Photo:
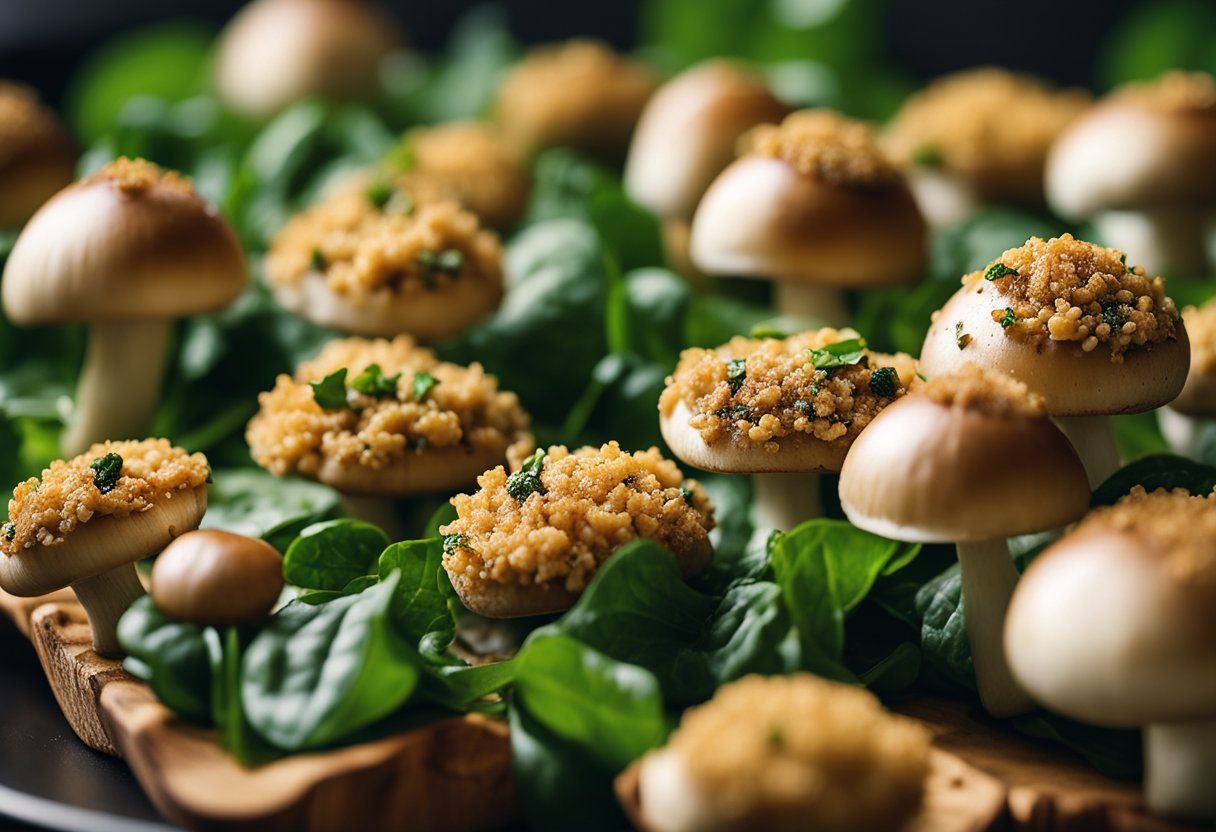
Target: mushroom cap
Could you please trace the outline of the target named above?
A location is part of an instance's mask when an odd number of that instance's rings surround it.
[[[273,546],[261,539],[215,530],[196,531],[178,536],[157,558],[152,571],[152,594],[157,608],[168,617],[211,626],[235,625],[262,619],[278,599],[283,586],[282,559]]]
[[[255,0],[238,13],[220,35],[214,80],[220,97],[233,109],[258,119],[270,116],[296,101],[316,94],[340,100],[364,97],[376,88],[381,58],[405,45],[404,33],[392,18],[371,3],[348,0]]]
[[[719,59],[701,63],[666,82],[649,100],[634,132],[624,173],[625,190],[633,200],[663,218],[691,219],[697,204],[715,177],[734,159],[737,139],[748,129],[760,123],[780,121],[791,109],[774,97],[761,77],[731,61]]]
[[[207,507],[207,488],[205,484],[173,493],[172,498],[159,501],[147,510],[123,516],[97,516],[79,525],[61,542],[50,546],[36,545],[9,556],[0,554],[0,588],[13,595],[27,597],[46,594],[86,578],[93,577],[159,552],[178,536],[197,527]]]
[[[1128,349],[1117,364],[1102,347],[1085,353],[1080,342],[1045,340],[1036,343],[1011,337],[992,316],[993,309],[1004,304],[997,288],[982,279],[965,285],[950,298],[934,319],[921,351],[920,367],[930,379],[971,363],[1015,378],[1046,399],[1048,410],[1053,416],[1113,415],[1142,412],[1160,407],[1175,398],[1183,387],[1189,362],[1190,348],[1185,328],[1180,322],[1174,338],[1147,348]],[[960,350],[956,329],[961,321],[961,332],[970,336],[970,341]]]
[[[1197,417],[1216,417],[1216,300],[1211,300],[1198,307],[1188,307],[1181,312],[1187,328],[1191,346],[1190,365],[1183,389],[1173,401],[1169,403],[1170,408],[1186,415]]]
[[[1174,106],[1148,100],[1149,93],[1131,94],[1115,94],[1098,103],[1070,125],[1053,146],[1047,159],[1046,182],[1048,199],[1053,209],[1068,218],[1081,218],[1106,210],[1141,210],[1163,207],[1211,210],[1216,203],[1216,94],[1204,105],[1199,102]],[[1187,83],[1188,75],[1175,76],[1182,83]]]
[[[840,288],[866,288],[910,282],[920,276],[926,255],[926,226],[908,186],[902,179],[880,186],[866,187],[838,184],[803,174],[782,159],[752,153],[735,161],[716,178],[698,205],[692,224],[690,251],[694,265],[708,273],[800,282]]]
[[[25,223],[45,201],[74,180],[75,152],[67,132],[54,113],[40,104],[32,91],[19,84],[0,81],[0,191],[5,196],[0,202],[0,228],[16,228]]]
[[[162,176],[159,170],[146,162],[121,160],[61,191],[38,210],[21,233],[7,261],[2,288],[4,308],[13,322],[26,326],[72,323],[176,318],[212,312],[225,307],[245,289],[247,276],[243,250],[233,230],[214,207],[197,195],[185,180],[172,173]]]
[[[1134,726],[1152,722],[1211,720],[1216,711],[1216,583],[1181,583],[1169,575],[1160,542],[1131,531],[1085,527],[1053,544],[1039,556],[1022,577],[1010,604],[1005,629],[1005,650],[1013,674],[1035,700],[1070,717],[1100,724]]]
[[[1045,417],[1018,413],[998,414],[979,408],[939,403],[928,395],[914,393],[899,399],[879,413],[854,441],[842,468],[839,486],[841,505],[850,521],[862,529],[893,539],[922,542],[976,542],[1058,527],[1081,516],[1089,504],[1090,492],[1084,468],[1066,437]]]

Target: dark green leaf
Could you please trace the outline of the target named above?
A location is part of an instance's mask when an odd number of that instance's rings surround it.
[[[309,383],[316,401],[321,408],[327,410],[341,409],[347,407],[346,388],[347,368],[340,368],[327,375],[321,380]]]
[[[1129,492],[1133,486],[1140,485],[1150,492],[1158,488],[1174,489],[1183,488],[1195,495],[1209,495],[1216,486],[1216,467],[1184,458],[1167,454],[1144,457],[1124,467],[1111,476],[1096,489],[1092,499],[1092,506],[1111,505]]]
[[[1018,276],[1017,270],[1011,268],[998,261],[988,267],[984,273],[984,279],[988,281],[992,281],[1010,276]]]
[[[119,454],[111,452],[93,461],[89,467],[94,473],[94,483],[97,489],[103,494],[109,493],[116,486],[123,467],[123,459]]]
[[[350,384],[351,388],[360,393],[369,396],[382,398],[389,397],[395,397],[397,392],[397,384],[400,378],[400,373],[390,376],[384,374],[379,364],[374,363],[369,365],[359,374],[352,379]],[[314,383],[314,395],[318,396],[317,387]],[[343,391],[343,399],[345,402],[345,395]]]
[[[173,621],[165,617],[156,607],[151,595],[145,595],[134,602],[119,620],[117,627],[118,641],[127,656],[123,666],[133,675],[149,684],[161,702],[177,714],[189,720],[206,724],[212,720],[211,699],[211,674],[208,648],[204,641],[202,628],[195,624]]]
[[[865,358],[865,351],[866,343],[864,339],[850,339],[830,344],[822,348],[814,348],[807,351],[813,367],[817,369],[830,369],[857,364]]]
[[[420,371],[414,375],[411,385],[413,399],[418,402],[423,402],[429,393],[439,382],[433,375],[424,371]]]
[[[283,553],[303,528],[328,517],[337,510],[338,495],[329,487],[301,479],[276,477],[260,469],[217,469],[212,471],[214,484],[209,487],[208,509],[201,524],[203,528],[215,528],[255,537],[264,537]]]
[[[318,523],[305,527],[286,550],[283,569],[286,582],[303,589],[342,591],[352,580],[377,573],[377,559],[390,543],[388,536],[379,528],[369,523],[342,518]]]
[[[543,448],[537,450],[524,461],[520,470],[513,473],[507,478],[506,489],[509,495],[517,501],[522,502],[532,494],[537,492],[544,493],[544,487],[540,477],[546,457],[546,453]]]
[[[427,655],[441,654],[453,640],[456,626],[455,615],[449,600],[452,594],[447,574],[442,567],[443,551],[443,539],[437,537],[424,540],[406,541],[392,544],[381,554],[378,567],[381,580],[385,581],[394,573],[399,573],[392,609],[392,617],[398,632]]]

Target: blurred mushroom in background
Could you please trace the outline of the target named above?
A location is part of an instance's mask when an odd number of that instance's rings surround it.
[[[1202,447],[1204,426],[1216,418],[1216,299],[1211,299],[1199,307],[1187,307],[1181,312],[1191,347],[1189,370],[1182,390],[1175,399],[1157,411],[1159,427],[1173,450],[1182,456],[1197,457],[1209,450]]]
[[[20,228],[43,203],[73,180],[76,159],[73,144],[66,130],[54,112],[40,104],[33,90],[16,83],[0,81],[0,230]]]

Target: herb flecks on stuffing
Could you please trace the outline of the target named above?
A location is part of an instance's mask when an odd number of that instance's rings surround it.
[[[78,527],[96,517],[122,517],[149,510],[182,492],[205,484],[211,474],[206,457],[200,453],[190,454],[162,439],[98,443],[74,459],[54,461],[39,477],[29,479],[15,486],[8,508],[9,522],[0,538],[0,550],[7,556],[38,545],[51,546],[60,543]],[[121,468],[112,472],[114,456],[120,457]]]
[[[1193,496],[1185,489],[1167,490],[1161,487],[1150,493],[1138,485],[1112,506],[1095,509],[1076,527],[1075,534],[1091,531],[1107,530],[1138,537],[1150,544],[1148,548],[1164,560],[1171,579],[1182,585],[1216,586],[1216,492],[1203,496]]]
[[[879,148],[873,128],[866,123],[846,118],[828,110],[806,110],[792,113],[779,125],[761,125],[744,136],[740,143],[740,150],[784,160],[801,173],[838,185],[861,187],[879,187],[888,185],[898,180],[899,172]]]
[[[928,766],[930,737],[926,730],[911,720],[887,714],[874,696],[862,689],[829,682],[803,672],[787,676],[750,676],[721,688],[710,702],[687,710],[666,749],[675,754],[698,791],[728,828],[795,828],[811,827],[838,830],[898,829],[919,807]],[[802,821],[791,827],[792,817]]]
[[[1041,396],[1029,390],[1026,385],[1010,376],[983,369],[972,363],[966,363],[956,370],[933,378],[920,386],[917,393],[926,395],[937,404],[980,412],[991,416],[1017,418],[1038,418],[1047,416],[1046,400]]]
[[[473,494],[461,494],[451,499],[459,518],[440,530],[452,543],[445,554],[444,566],[457,586],[480,587],[497,584],[531,585],[557,581],[572,593],[583,589],[599,567],[616,549],[637,538],[647,538],[679,555],[705,546],[714,523],[713,512],[704,490],[654,448],[636,453],[623,452],[615,441],[598,448],[585,447],[572,452],[559,445],[548,448],[539,467],[538,488],[509,488],[509,473],[500,465],[478,477],[479,490]]]
[[[102,167],[81,182],[82,186],[105,182],[113,183],[124,194],[136,194],[158,186],[194,195],[190,179],[175,171],[167,170],[143,159],[132,159],[121,157]]]
[[[502,249],[497,235],[481,228],[475,215],[447,201],[409,209],[408,200],[394,200],[391,184],[386,199],[373,198],[374,185],[363,182],[357,187],[342,188],[290,220],[273,240],[266,261],[267,276],[274,284],[292,285],[311,272],[323,272],[329,289],[338,295],[365,296],[382,291],[406,295],[441,289],[453,281],[477,280],[497,288],[502,279]]]
[[[301,364],[294,376],[280,375],[273,390],[259,394],[260,411],[249,424],[246,437],[255,461],[278,476],[293,472],[315,477],[325,460],[356,464],[378,471],[431,449],[463,447],[473,450],[510,444],[509,458],[522,458],[532,447],[528,418],[514,393],[499,391],[496,378],[486,374],[478,363],[466,367],[439,361],[435,354],[404,335],[391,340],[352,338],[330,342],[315,359]],[[319,403],[312,385],[345,368],[346,399]],[[379,381],[372,394],[360,392],[348,384],[374,375]],[[381,388],[394,377],[395,393]],[[370,366],[379,365],[379,372],[367,373]],[[422,384],[415,383],[424,375],[430,377]]]
[[[47,143],[62,143],[62,132],[51,113],[41,105],[34,91],[24,85],[0,80],[0,164],[26,149],[36,148]]]
[[[1216,109],[1216,79],[1206,73],[1175,70],[1167,72],[1152,80],[1125,84],[1112,92],[1112,98],[1167,112],[1180,112]]]
[[[1216,374],[1216,300],[1211,300],[1199,307],[1189,306],[1181,312],[1190,341],[1191,351],[1191,372],[1206,375]]]
[[[851,442],[882,408],[904,394],[916,379],[915,360],[905,354],[885,355],[862,348],[854,331],[825,328],[778,339],[757,340],[739,337],[714,350],[686,349],[660,398],[659,409],[666,417],[682,402],[694,413],[689,423],[708,445],[720,441],[759,446],[771,453],[778,452],[781,440],[788,437],[812,438],[826,442]],[[732,366],[743,370],[731,379]]]
[[[1000,290],[994,295],[993,321],[1010,337],[1035,341],[1077,342],[1085,353],[1104,345],[1110,352],[1112,362],[1121,363],[1126,352],[1174,339],[1180,315],[1172,299],[1166,296],[1164,279],[1145,275],[1143,268],[1128,266],[1122,252],[1075,239],[1070,233],[1046,241],[1033,236],[1024,246],[1007,250],[992,266],[963,277],[964,285],[973,286],[999,265],[1006,269],[989,281]],[[1006,324],[1010,308],[1015,321]]]

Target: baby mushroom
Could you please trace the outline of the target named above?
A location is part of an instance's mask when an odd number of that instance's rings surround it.
[[[502,296],[502,250],[497,235],[481,228],[475,215],[448,201],[416,206],[410,194],[389,181],[339,189],[288,222],[272,241],[265,270],[274,296],[282,306],[317,325],[359,335],[386,337],[407,333],[427,342],[454,335],[494,310]]]
[[[1204,73],[1169,72],[1153,81],[1127,84],[1100,101],[1067,129],[1051,150],[1046,173],[1047,193],[1053,209],[1069,219],[1092,218],[1103,240],[1125,251],[1152,272],[1194,275],[1207,274],[1213,266],[1206,242],[1216,207],[1216,81]]]
[[[897,168],[883,155],[869,126],[825,110],[793,112],[780,126],[767,125],[756,128],[741,142],[748,152],[719,174],[702,199],[693,218],[690,248],[693,263],[708,274],[763,278],[776,281],[777,307],[782,314],[808,315],[838,326],[849,317],[842,298],[842,290],[882,287],[917,280],[926,260],[926,227],[910,191]]]
[[[548,147],[572,147],[608,161],[619,161],[624,155],[635,125],[656,84],[654,75],[642,65],[618,54],[601,42],[589,40],[572,40],[568,42],[536,47],[502,79],[493,108],[493,117],[513,144],[526,154]]]
[[[1145,726],[1145,800],[1151,812],[1216,821],[1216,790],[1212,789],[1216,762],[1216,496],[1195,497],[1182,490],[1147,494],[1139,485],[1114,506],[1094,510],[1075,530],[1042,553],[1026,572],[1011,604],[1005,631],[1006,648],[1015,677],[1045,706],[1077,719],[1110,726]]]
[[[254,0],[236,15],[220,35],[214,78],[219,97],[231,108],[253,118],[268,118],[297,100],[312,96],[343,100],[368,98],[376,91],[382,58],[404,45],[404,34],[391,17],[365,0]]]
[[[40,104],[33,91],[22,85],[0,80],[0,230],[17,228],[23,225],[47,199],[71,182],[74,177],[75,155],[71,140],[63,126],[52,112]]]
[[[510,475],[501,464],[478,477],[479,491],[452,498],[459,518],[440,529],[445,539],[443,564],[462,602],[471,611],[490,618],[520,617],[559,611],[571,606],[599,568],[619,547],[641,536],[666,548],[675,557],[685,577],[704,570],[713,554],[708,534],[714,526],[713,510],[700,484],[686,479],[676,465],[662,457],[656,448],[634,453],[622,451],[615,441],[598,448],[586,447],[571,452],[560,445],[537,451]]]
[[[1039,209],[1044,203],[1044,170],[1050,145],[1090,102],[1089,94],[1079,89],[1055,90],[1037,78],[993,67],[967,69],[940,78],[907,99],[893,119],[884,137],[884,145],[894,159],[908,169],[909,183],[926,220],[935,228],[953,225],[969,217],[984,203],[1013,203]]]
[[[152,571],[152,596],[158,610],[169,618],[218,627],[241,624],[262,619],[275,604],[283,587],[282,559],[273,546],[263,540],[217,530],[189,531],[176,538],[157,558]]]
[[[715,350],[686,349],[659,400],[661,434],[675,455],[687,464],[712,472],[752,474],[755,493],[752,518],[757,538],[765,540],[773,529],[786,530],[820,513],[819,473],[839,471],[850,445],[880,410],[903,395],[915,379],[915,361],[905,354],[886,355],[869,351],[855,331],[825,328],[780,339],[736,338]]]
[[[912,720],[888,714],[870,692],[800,673],[787,676],[749,676],[720,688],[710,702],[687,710],[666,746],[650,752],[640,762],[639,783],[640,812],[649,832],[733,832],[818,829],[851,832],[900,829],[921,806],[930,757],[930,732]]]
[[[121,655],[114,629],[120,615],[144,592],[133,564],[164,549],[176,536],[197,527],[206,509],[209,467],[203,454],[188,454],[163,439],[100,443],[74,459],[54,462],[37,478],[16,485],[9,506],[9,521],[0,528],[0,588],[14,596],[35,597],[70,585],[89,616],[95,652],[104,656]]]
[[[958,370],[934,378],[875,417],[852,445],[839,478],[841,505],[852,524],[896,541],[955,543],[961,574],[965,619],[980,697],[989,714],[1012,717],[1029,709],[1029,700],[1011,677],[1001,645],[1006,607],[1019,577],[1005,538],[1057,528],[1084,514],[1090,500],[1084,469],[1065,436],[1050,422],[1043,399],[1017,380],[966,364]]]
[[[383,525],[394,534],[392,498],[454,490],[472,483],[479,473],[505,460],[518,463],[534,448],[528,418],[514,393],[498,391],[497,380],[476,364],[466,367],[439,361],[431,350],[418,346],[406,335],[390,341],[353,338],[329,342],[315,359],[300,364],[294,376],[280,374],[273,390],[259,394],[260,410],[248,424],[246,437],[255,462],[278,476],[293,473],[328,484],[341,492],[349,514]]]
[[[1181,313],[1190,342],[1191,349],[1189,370],[1182,390],[1174,400],[1157,411],[1158,421],[1163,434],[1175,452],[1185,456],[1198,456],[1201,452],[1201,429],[1207,420],[1216,419],[1216,298],[1198,307],[1187,307]]]
[[[1094,488],[1119,468],[1119,459],[1108,416],[1152,410],[1172,400],[1183,387],[1189,360],[1189,341],[1173,300],[1166,296],[1163,278],[1147,276],[1144,268],[1128,266],[1122,253],[1063,235],[1048,241],[1032,237],[1025,245],[1007,251],[985,269],[962,277],[962,287],[935,316],[922,349],[920,369],[931,378],[970,363],[1014,377],[1045,399],[1048,411],[1075,446]]]
[[[22,231],[6,264],[2,289],[5,312],[16,325],[29,326],[85,322],[89,327],[88,349],[77,390],[75,415],[61,442],[66,453],[78,453],[97,441],[141,435],[158,399],[171,323],[177,318],[217,311],[240,295],[246,284],[245,256],[234,232],[213,206],[197,195],[186,178],[141,160],[120,159],[58,193],[38,211]]]

